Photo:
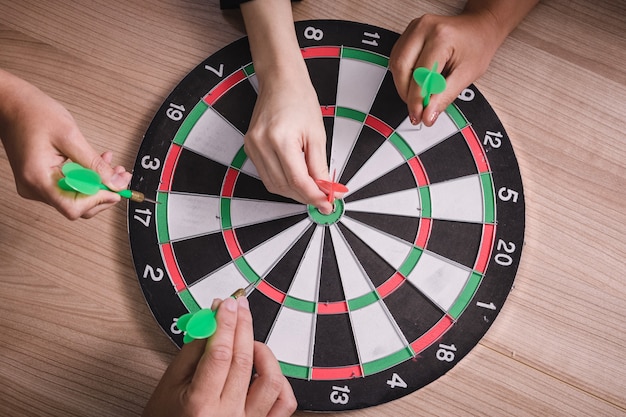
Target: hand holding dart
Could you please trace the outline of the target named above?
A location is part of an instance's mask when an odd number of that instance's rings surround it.
[[[74,162],[69,162],[62,166],[62,171],[65,176],[58,181],[59,187],[66,191],[73,191],[87,195],[93,195],[101,190],[105,190],[117,193],[122,197],[138,203],[145,201],[158,204],[157,201],[146,198],[143,193],[129,189],[118,191],[114,191],[102,183],[101,177],[96,171],[82,167],[81,165]]]

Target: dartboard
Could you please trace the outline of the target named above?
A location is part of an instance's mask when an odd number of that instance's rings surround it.
[[[474,85],[464,90],[431,127],[410,124],[405,103],[398,97],[388,65],[391,48],[400,35],[382,28],[354,22],[321,20],[295,23],[301,50],[320,103],[327,135],[328,167],[350,191],[335,201],[333,213],[325,215],[311,207],[268,192],[242,146],[257,96],[258,85],[246,37],[226,46],[191,71],[166,99],[149,126],[137,156],[131,187],[159,202],[129,203],[128,218],[132,255],[143,294],[158,323],[175,343],[182,346],[182,336],[174,323],[180,315],[210,307],[213,298],[226,298],[236,289],[255,283],[249,298],[254,324],[254,336],[272,349],[295,392],[300,409],[324,411],[355,409],[379,404],[407,395],[445,374],[478,343],[498,315],[513,284],[522,249],[524,229],[524,198],[520,174],[508,135],[491,107]]]

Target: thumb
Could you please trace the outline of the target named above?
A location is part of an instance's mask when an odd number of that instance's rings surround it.
[[[73,161],[85,167],[95,171],[100,175],[103,184],[116,191],[126,188],[130,181],[131,175],[122,167],[116,167],[114,169],[111,165],[113,154],[111,151],[107,151],[100,155],[86,142],[81,146],[76,146],[70,157]]]

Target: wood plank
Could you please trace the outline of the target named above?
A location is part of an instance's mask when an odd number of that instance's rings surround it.
[[[527,214],[526,242],[516,284],[500,316],[480,344],[448,374],[414,394],[383,406],[340,414],[344,416],[481,415],[592,415],[607,416],[626,415],[626,333],[620,319],[626,315],[626,210],[626,116],[626,72],[622,64],[626,61],[626,3],[612,1],[543,0],[502,46],[485,75],[476,82],[503,121],[515,148],[524,182]],[[0,286],[0,326],[5,336],[0,343],[0,415],[101,416],[137,416],[176,350],[157,325],[143,299],[132,264],[127,236],[125,202],[89,221],[68,222],[48,206],[18,198],[6,155],[0,152]],[[204,0],[145,2],[140,0],[76,2],[64,0],[49,2],[0,0],[0,67],[24,77],[69,108],[86,138],[98,149],[113,149],[118,162],[130,168],[148,123],[166,96],[187,72],[207,56],[244,34],[238,12],[220,12],[216,3]],[[401,32],[411,19],[425,13],[457,13],[464,1],[385,2],[305,1],[293,5],[296,19],[328,18],[363,21]]]

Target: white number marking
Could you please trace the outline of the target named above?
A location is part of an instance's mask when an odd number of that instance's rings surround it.
[[[149,227],[152,213],[150,209],[135,209],[135,212],[134,219],[138,221],[144,225],[144,226]],[[145,216],[146,217],[141,217],[141,215]]]
[[[392,388],[400,387],[401,388],[407,388],[407,386],[406,382],[402,380],[402,379],[397,373],[393,373],[391,379],[386,381],[387,384]]]
[[[157,170],[160,166],[160,160],[157,158],[151,159],[150,155],[146,155],[142,158],[141,163],[142,167],[145,169]]]
[[[306,39],[310,39],[318,41],[322,40],[323,36],[323,31],[320,29],[315,28],[310,26],[308,26],[304,31],[304,35]]]
[[[513,190],[509,189],[505,187],[501,187],[498,192],[498,197],[503,201],[512,201],[515,203],[518,201],[519,193]]]
[[[166,114],[171,120],[176,121],[180,121],[184,115],[185,108],[181,105],[177,105],[172,103],[170,103],[168,109],[166,110]]]
[[[350,390],[349,390],[348,386],[339,387],[334,385],[332,388],[333,390],[330,395],[330,400],[335,404],[340,404],[344,405],[348,403]]]
[[[492,302],[491,302],[488,304],[482,302],[478,302],[475,304],[479,307],[480,307],[492,310],[496,310],[496,307],[494,303]]]
[[[160,268],[154,268],[150,265],[146,265],[145,270],[144,268],[143,278],[147,278],[150,277],[153,281],[157,282],[161,281],[164,275],[164,271]]]
[[[207,65],[205,65],[205,69],[210,71],[214,73],[217,76],[221,78],[222,77],[223,77],[224,64],[223,63],[219,65],[219,70],[214,68],[214,67]]]
[[[461,101],[466,101],[468,102],[473,100],[475,96],[475,95],[474,91],[468,88],[466,88],[459,94],[458,99],[463,100]]]
[[[451,362],[454,360],[455,356],[456,348],[454,344],[450,345],[439,344],[439,348],[437,351],[436,356],[438,360],[442,361]]]
[[[503,136],[501,132],[495,132],[487,131],[485,136],[484,139],[483,143],[485,146],[489,145],[493,148],[498,148],[500,147],[502,142],[501,139]]]
[[[362,34],[366,37],[371,38],[373,39],[362,39],[362,43],[365,44],[377,47],[379,45],[378,44],[377,40],[380,39],[380,36],[377,32],[373,33],[365,32]]]

